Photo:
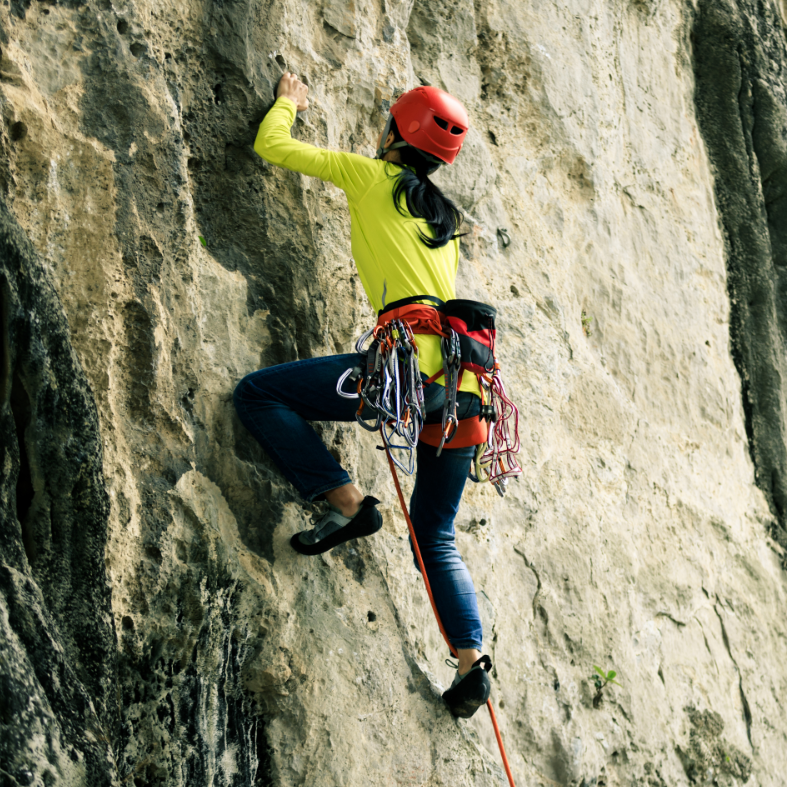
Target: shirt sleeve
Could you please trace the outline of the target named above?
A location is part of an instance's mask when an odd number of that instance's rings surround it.
[[[356,154],[328,151],[294,139],[290,132],[296,116],[296,104],[288,98],[279,97],[260,125],[254,146],[255,152],[270,163],[330,182],[347,193],[349,199],[358,199],[367,191],[375,173],[373,160]]]

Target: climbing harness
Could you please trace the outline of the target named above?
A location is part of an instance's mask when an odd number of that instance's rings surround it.
[[[415,470],[415,449],[419,440],[436,447],[438,457],[444,448],[478,446],[470,476],[473,481],[489,481],[503,497],[509,478],[517,478],[522,472],[516,458],[520,445],[518,433],[518,410],[506,393],[499,365],[495,358],[495,309],[485,304],[467,300],[442,301],[434,296],[422,295],[403,299],[390,304],[379,313],[377,325],[362,335],[356,344],[356,351],[366,358],[365,364],[349,369],[339,378],[336,390],[343,397],[361,399],[356,418],[364,429],[382,432],[386,448],[405,454],[401,459],[391,453],[394,464],[408,475]],[[443,376],[446,393],[441,423],[425,425],[424,395],[418,360],[418,349],[414,337],[417,333],[441,336],[442,368],[424,382],[430,384]],[[457,394],[465,372],[475,374],[479,382],[482,401],[480,415],[460,421],[457,417]],[[368,423],[363,417],[364,412],[373,414],[374,420]],[[347,381],[355,385],[355,391],[345,391]]]
[[[434,614],[440,631],[452,655],[458,659],[457,650],[449,640],[436,606],[423,560],[409,513],[401,488],[396,470],[397,465],[387,444],[385,450],[399,500],[408,528],[413,547],[430,602]],[[486,703],[510,787],[515,787],[515,785],[499,728],[490,698]]]

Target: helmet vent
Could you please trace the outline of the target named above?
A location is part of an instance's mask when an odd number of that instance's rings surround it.
[[[449,125],[448,121],[434,115],[434,120],[436,124],[444,130],[449,131]],[[450,133],[453,135],[461,135],[466,131],[459,126],[453,125],[450,129]]]

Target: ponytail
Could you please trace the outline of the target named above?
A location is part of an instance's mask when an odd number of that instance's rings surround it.
[[[430,237],[419,230],[421,241],[430,248],[440,248],[458,236],[456,231],[462,222],[462,215],[457,207],[435,184],[430,181],[428,175],[437,168],[434,159],[428,159],[417,149],[408,145],[398,149],[403,167],[395,176],[396,180],[393,190],[393,198],[396,209],[403,216],[407,215],[401,204],[401,198],[403,193],[407,209],[412,217],[424,219],[434,231],[434,238]],[[390,128],[397,142],[402,140],[395,122],[392,117]]]

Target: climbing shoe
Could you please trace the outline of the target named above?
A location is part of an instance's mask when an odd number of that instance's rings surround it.
[[[483,655],[474,663],[469,671],[461,676],[457,673],[451,686],[442,696],[454,716],[462,718],[471,718],[479,707],[488,701],[491,690],[491,684],[488,674],[492,667],[492,662],[488,655]]]
[[[382,518],[376,507],[381,502],[372,496],[365,496],[358,511],[353,517],[344,517],[337,508],[330,506],[328,511],[319,518],[312,529],[299,532],[291,538],[290,545],[298,552],[305,555],[315,555],[323,553],[349,540],[373,534],[382,528]]]

